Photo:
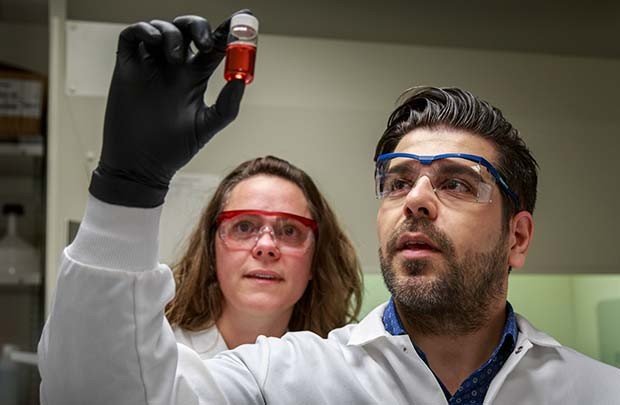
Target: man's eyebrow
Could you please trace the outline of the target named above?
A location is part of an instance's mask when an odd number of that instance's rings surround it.
[[[386,171],[391,174],[399,174],[416,172],[417,171],[412,164],[407,164],[413,161],[419,163],[416,159],[408,159],[407,160],[403,160],[394,164],[389,166]]]
[[[452,173],[461,174],[475,174],[479,176],[481,175],[480,171],[475,169],[474,167],[482,168],[480,167],[482,166],[475,162],[471,162],[471,164],[459,163],[452,160],[446,159],[441,159],[444,161],[441,165],[442,169],[448,170]]]
[[[433,167],[441,166],[457,172],[465,172],[469,170],[474,170],[475,172],[474,166],[481,166],[475,162],[470,162],[465,160],[461,161],[456,161],[452,158],[446,158],[434,160],[430,164],[424,164],[416,159],[400,158],[397,162],[391,161],[392,165],[388,167],[388,170],[396,172],[411,171],[412,168],[418,169],[421,166],[435,166]]]

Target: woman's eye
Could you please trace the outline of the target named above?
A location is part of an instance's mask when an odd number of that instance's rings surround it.
[[[294,237],[298,235],[299,233],[299,231],[295,226],[291,225],[287,225],[282,228],[282,234],[287,237]]]
[[[235,224],[234,229],[236,232],[241,233],[250,233],[254,230],[254,226],[251,222],[247,221],[242,221]]]

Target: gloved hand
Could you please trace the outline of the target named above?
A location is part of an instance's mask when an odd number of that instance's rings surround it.
[[[214,106],[207,107],[203,101],[208,79],[225,55],[226,42],[230,23],[230,18],[212,32],[208,21],[198,16],[183,16],[175,19],[172,23],[155,20],[148,23],[141,22],[125,28],[119,38],[116,64],[111,82],[105,116],[103,145],[99,163],[93,173],[89,190],[93,196],[107,203],[135,207],[156,207],[163,203],[171,179],[177,170],[183,166],[219,131],[236,118],[245,86],[242,80],[229,81],[221,91]],[[192,40],[199,52],[193,53],[189,45]]]

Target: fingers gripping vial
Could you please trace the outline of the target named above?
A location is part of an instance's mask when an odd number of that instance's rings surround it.
[[[212,32],[206,19],[196,16],[181,16],[170,22],[154,20],[149,23],[137,23],[126,28],[120,34],[116,64],[111,82],[104,124],[103,145],[99,163],[93,174],[89,191],[94,197],[107,203],[131,207],[152,208],[163,204],[171,180],[175,173],[189,162],[209,140],[236,118],[245,86],[243,80],[232,80],[222,88],[213,106],[204,105],[204,97],[210,77],[224,56],[222,50],[229,31],[229,20]],[[189,48],[192,41],[200,51],[195,53]]]
[[[231,20],[226,53],[226,60],[224,77],[228,81],[236,79],[242,79],[247,84],[251,83],[254,77],[254,72],[257,42],[258,40],[258,20],[253,16],[249,14],[235,14]]]

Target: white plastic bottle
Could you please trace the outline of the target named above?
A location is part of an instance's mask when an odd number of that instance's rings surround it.
[[[17,233],[17,224],[18,216],[23,215],[23,206],[16,204],[5,204],[3,207],[3,213],[7,219],[7,233],[0,241],[0,283],[15,284],[19,283],[30,284],[40,284],[40,260],[39,251],[28,243],[19,237]]]
[[[18,379],[17,366],[11,359],[11,354],[15,349],[15,347],[11,345],[4,345],[2,348],[2,352],[0,358],[0,404],[5,405],[17,405],[18,401]]]

